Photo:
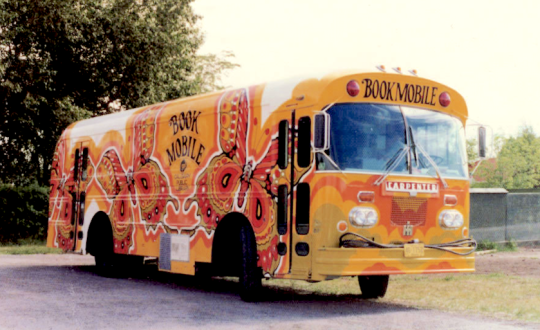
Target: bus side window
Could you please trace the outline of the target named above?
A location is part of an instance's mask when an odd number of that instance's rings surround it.
[[[297,187],[296,215],[296,229],[297,233],[301,235],[305,235],[309,233],[309,226],[310,204],[310,187],[308,183],[300,183]]]
[[[288,164],[288,156],[289,134],[289,122],[286,120],[282,120],[279,124],[278,150],[278,164],[279,168],[283,169],[287,168]]]
[[[81,180],[84,181],[87,179],[87,172],[88,154],[88,148],[84,148],[83,150],[82,167],[82,175]]]
[[[75,154],[74,171],[73,178],[74,176],[74,181],[77,181],[78,177],[79,165],[80,154],[79,149],[76,149]]]
[[[287,197],[288,199],[288,189],[287,185],[280,185],[278,188],[278,211],[277,215],[278,225],[278,235],[285,235],[287,232],[287,218],[288,202]]]
[[[301,167],[308,167],[311,162],[311,121],[310,117],[306,116],[299,119],[298,128],[298,165]]]

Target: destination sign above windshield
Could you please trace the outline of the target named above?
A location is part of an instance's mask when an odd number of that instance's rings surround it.
[[[436,103],[439,92],[437,87],[432,86],[383,80],[366,78],[361,81],[363,89],[362,94],[363,98],[367,98],[377,100],[398,102],[422,105],[436,106]]]

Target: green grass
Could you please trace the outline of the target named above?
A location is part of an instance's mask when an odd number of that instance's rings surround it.
[[[505,243],[501,243],[493,242],[489,240],[485,240],[478,242],[478,244],[477,251],[495,250],[499,252],[513,252],[518,250],[518,248],[517,244],[514,240],[510,240],[510,241]]]
[[[46,243],[42,241],[28,240],[22,240],[15,244],[14,243],[0,244],[0,254],[18,255],[31,254],[59,254],[63,252],[59,249],[46,247]]]
[[[378,301],[402,305],[409,307],[435,309],[493,316],[505,319],[540,322],[540,278],[509,276],[498,273],[483,275],[467,274],[439,275],[402,275],[390,277],[390,282],[386,296]],[[312,284],[302,281],[270,280],[267,285],[284,289],[288,288],[301,294],[360,295],[357,278],[343,278],[335,280]]]

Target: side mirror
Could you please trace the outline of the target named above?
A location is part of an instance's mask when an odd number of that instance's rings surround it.
[[[480,158],[486,158],[486,128],[482,126],[481,125],[478,129],[478,138],[479,146],[478,144],[479,149],[478,154]]]
[[[328,114],[323,112],[315,115],[314,120],[314,151],[317,152],[323,151],[329,148],[329,138],[330,118]]]

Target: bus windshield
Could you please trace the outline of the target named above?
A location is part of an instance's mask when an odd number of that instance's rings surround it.
[[[427,175],[437,177],[437,169],[443,177],[467,178],[466,156],[463,125],[458,119],[446,114],[430,110],[400,106],[377,104],[352,104],[337,104],[326,111],[330,117],[330,143],[327,156],[317,157],[319,170],[338,169],[342,171],[382,173],[390,170],[395,174]],[[334,166],[326,166],[325,157],[329,157]]]

